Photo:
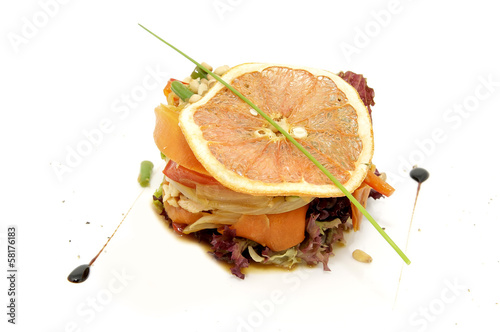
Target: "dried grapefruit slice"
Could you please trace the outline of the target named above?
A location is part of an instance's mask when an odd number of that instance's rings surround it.
[[[369,168],[373,154],[373,134],[369,114],[355,89],[336,75],[327,71],[302,67],[252,63],[234,67],[221,77],[248,98],[297,140],[352,193],[363,181]],[[235,191],[257,195],[307,195],[319,197],[345,196],[318,168],[278,131],[246,103],[218,82],[201,100],[188,106],[181,111],[179,124],[186,139],[195,156],[209,173],[225,186]]]

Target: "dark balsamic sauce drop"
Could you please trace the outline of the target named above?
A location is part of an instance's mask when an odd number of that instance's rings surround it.
[[[416,167],[414,167],[409,173],[411,178],[417,182],[418,182],[417,191],[414,205],[414,209],[413,212],[414,212],[417,200],[421,185],[424,182],[428,179],[430,175],[428,171],[422,168]],[[413,215],[412,213],[412,217],[413,219]]]
[[[90,266],[89,264],[85,264],[79,266],[72,271],[68,276],[67,280],[73,283],[81,283],[87,280],[88,277],[90,273]]]
[[[418,182],[419,184],[422,183],[428,179],[430,175],[428,171],[422,168],[414,167],[410,172],[410,177],[414,180]]]
[[[91,266],[99,256],[112,238],[121,224],[120,222],[120,224],[115,230],[115,231],[112,236],[108,238],[107,242],[105,244],[99,252],[88,264],[84,264],[79,266],[76,268],[68,275],[67,280],[73,283],[81,283],[87,280],[88,277],[90,273],[90,268]]]

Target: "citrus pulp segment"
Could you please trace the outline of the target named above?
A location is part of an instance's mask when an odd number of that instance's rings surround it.
[[[355,89],[337,76],[327,71],[300,67],[263,64],[243,64],[230,69],[222,78],[255,104],[301,144],[352,193],[365,178],[373,153],[373,137],[370,116]],[[201,100],[184,108],[179,118],[179,124],[186,139],[195,156],[209,173],[225,186],[236,191],[258,195],[307,195],[319,197],[332,197],[345,195],[313,163],[276,129],[246,103],[218,82]]]

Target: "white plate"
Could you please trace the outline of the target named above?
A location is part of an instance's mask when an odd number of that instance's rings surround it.
[[[497,281],[500,273],[498,171],[495,155],[499,138],[499,49],[495,32],[500,31],[495,9],[486,1],[476,1],[473,8],[453,2],[367,1],[350,4],[288,1],[258,2],[220,0],[83,3],[50,1],[14,3],[0,7],[5,54],[1,66],[0,141],[2,145],[0,231],[2,267],[6,273],[6,226],[18,226],[17,326],[7,323],[6,306],[0,322],[3,331],[108,331],[112,330],[241,331],[363,330],[381,328],[387,331],[469,331],[485,321],[491,331],[499,330],[500,288]],[[348,70],[364,74],[376,93],[373,111],[376,166],[389,174],[397,193],[388,199],[369,202],[368,210],[400,247],[405,249],[416,187],[407,174],[414,163],[429,169],[431,176],[421,189],[407,248],[412,264],[407,266],[365,219],[360,232],[349,234],[347,247],[337,249],[330,261],[331,273],[319,267],[282,271],[248,271],[246,280],[239,280],[206,252],[206,248],[178,238],[150,208],[150,196],[161,178],[162,163],[153,141],[154,107],[163,101],[162,89],[169,77],[185,78],[194,66],[137,26],[140,22],[197,59],[216,66],[254,61],[303,65],[335,71]],[[73,268],[93,259],[142,190],[135,181],[142,159],[156,163],[154,184],[143,192],[111,242],[94,265],[89,280],[76,286],[65,279]],[[353,261],[350,253],[360,247],[374,258],[370,265]],[[7,278],[1,278],[0,291],[4,305],[9,301]]]

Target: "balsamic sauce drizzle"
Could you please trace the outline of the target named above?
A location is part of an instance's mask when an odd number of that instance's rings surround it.
[[[417,190],[417,191],[414,204],[408,234],[406,246],[406,251],[408,244],[409,234],[410,232],[416,205],[421,185],[424,182],[428,179],[430,175],[428,171],[422,168],[416,167],[415,167],[409,172],[410,177],[418,183]]]
[[[407,251],[412,224],[416,205],[421,185],[424,182],[428,179],[430,175],[428,171],[422,168],[414,166],[410,173],[409,172],[410,177],[418,183],[417,190],[410,223],[408,231],[407,239],[405,248],[405,252]],[[393,309],[396,303],[399,291],[399,287],[401,283],[401,281],[403,270],[403,265],[401,268],[398,284],[394,301],[393,305]]]
[[[81,283],[87,280],[90,274],[90,267],[96,260],[113,237],[123,222],[127,217],[129,213],[139,198],[146,189],[143,189],[131,206],[118,225],[111,236],[108,239],[104,245],[98,253],[88,264],[84,264],[77,267],[68,275],[67,280],[73,283]]]

